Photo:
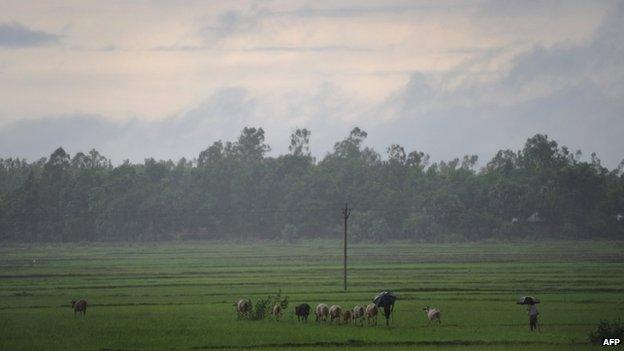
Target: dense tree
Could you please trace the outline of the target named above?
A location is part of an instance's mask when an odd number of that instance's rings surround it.
[[[217,141],[199,153],[197,159],[172,161],[149,158],[138,164],[125,162],[115,167],[95,150],[70,156],[60,147],[48,157],[30,163],[22,159],[0,159],[0,242],[155,241],[181,238],[233,240],[275,239],[288,242],[311,237],[341,237],[341,208],[346,201],[353,207],[351,233],[353,240],[375,242],[397,239],[443,242],[485,240],[624,238],[624,161],[617,169],[607,170],[595,153],[585,162],[580,151],[574,152],[541,134],[529,138],[521,151],[501,150],[480,170],[475,154],[429,164],[429,155],[420,151],[409,151],[397,144],[388,145],[385,157],[365,145],[367,133],[356,127],[318,162],[311,155],[309,144],[311,135],[308,129],[297,129],[290,135],[289,154],[267,158],[269,149],[263,128],[244,128],[236,141]]]
[[[304,128],[305,129],[296,129],[291,135],[290,140],[289,151],[293,156],[298,157],[304,156],[309,157],[310,155],[309,143],[309,139],[311,134],[310,131]]]

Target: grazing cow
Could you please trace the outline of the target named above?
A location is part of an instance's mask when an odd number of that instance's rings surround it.
[[[358,321],[360,321],[362,326],[364,323],[365,311],[365,307],[361,305],[356,305],[353,309],[353,318],[354,324],[357,324]]]
[[[344,323],[348,324],[349,323],[353,320],[353,312],[350,310],[345,310],[343,313],[343,319]]]
[[[271,313],[275,318],[277,321],[282,315],[282,308],[281,304],[277,303],[278,304],[275,304],[271,312]]]
[[[319,320],[324,321],[326,321],[329,314],[329,308],[326,304],[322,303],[321,303],[316,306],[315,313],[317,323]]]
[[[377,323],[378,307],[373,303],[370,304],[366,306],[366,314],[367,324],[370,325],[373,321],[375,326]]]
[[[339,322],[342,314],[342,309],[340,306],[336,305],[332,305],[329,310],[330,322],[333,322],[337,318]]]
[[[87,315],[86,314],[87,306],[87,301],[83,299],[79,299],[81,300],[72,300],[71,303],[72,309],[73,307],[75,318],[76,314],[82,312],[83,316]]]
[[[302,321],[307,323],[308,316],[310,311],[310,307],[306,302],[295,307],[295,313],[297,317],[298,321]]]
[[[423,309],[427,315],[429,321],[429,325],[435,320],[439,321],[437,322],[440,323],[441,323],[441,311],[435,308],[431,308],[427,306]]]
[[[251,301],[248,299],[241,299],[233,303],[233,306],[235,306],[237,314],[237,318],[239,319],[242,317],[246,317],[251,311]]]

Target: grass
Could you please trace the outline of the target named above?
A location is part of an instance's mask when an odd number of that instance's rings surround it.
[[[339,242],[315,241],[299,245],[190,243],[103,245],[44,245],[0,247],[0,350],[57,350],[82,349],[103,350],[170,349],[193,350],[237,349],[322,350],[333,349],[352,350],[518,350],[588,350],[596,348],[587,343],[587,334],[601,320],[624,316],[624,253],[621,243],[606,242],[513,244],[427,244],[355,245],[350,250],[349,293],[342,292],[341,247]],[[308,324],[299,324],[291,311],[296,304],[307,301],[312,307],[321,302],[349,307],[368,303],[376,293],[391,288],[399,297],[391,326],[385,327],[382,316],[377,327],[319,324],[312,318]],[[236,298],[249,297],[252,301],[280,290],[291,299],[284,320],[245,321],[236,319],[232,304]],[[539,307],[542,333],[530,333],[525,309],[513,303],[520,295],[537,295],[542,301]],[[83,297],[90,302],[86,318],[75,318],[68,301]],[[422,307],[429,305],[442,310],[442,325],[428,326]]]

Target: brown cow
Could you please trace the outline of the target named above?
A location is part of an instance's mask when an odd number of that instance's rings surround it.
[[[316,321],[326,321],[329,314],[329,308],[326,304],[322,303],[321,303],[319,304],[318,304],[315,310]]]
[[[353,309],[353,320],[354,324],[357,324],[358,321],[360,321],[362,326],[364,324],[365,312],[365,307],[361,305],[356,305]]]
[[[353,320],[353,312],[350,310],[345,310],[343,313],[343,319],[344,323],[348,324],[349,323]]]
[[[271,312],[272,315],[276,317],[275,318],[277,321],[282,315],[282,308],[281,304],[277,303],[278,304],[275,304]]]
[[[234,305],[236,307],[237,317],[239,319],[242,317],[247,317],[251,310],[251,301],[248,299],[241,299],[233,303],[233,307]]]
[[[373,303],[370,304],[366,306],[366,312],[367,324],[369,325],[373,322],[375,326],[377,323],[378,307]]]
[[[336,305],[332,305],[330,308],[329,312],[330,318],[330,322],[332,322],[336,319],[338,319],[338,323],[340,320],[340,318],[342,314],[342,309],[340,306]]]
[[[71,305],[74,310],[74,314],[76,318],[76,314],[82,312],[83,316],[86,316],[87,302],[86,300],[82,299],[78,300],[73,300],[71,301]]]

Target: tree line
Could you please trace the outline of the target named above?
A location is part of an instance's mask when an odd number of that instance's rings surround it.
[[[612,171],[603,166],[595,153],[585,162],[580,151],[574,152],[541,134],[529,138],[521,151],[501,150],[481,168],[477,167],[478,156],[468,155],[448,161],[430,162],[427,153],[407,150],[394,143],[386,149],[385,156],[363,144],[367,136],[365,131],[355,128],[319,161],[310,155],[310,130],[296,129],[290,137],[289,153],[275,157],[266,156],[270,150],[262,128],[244,128],[236,141],[215,142],[194,159],[166,160],[147,159],[142,163],[124,162],[116,167],[97,150],[71,155],[60,147],[48,157],[32,162],[17,158],[0,159],[0,242],[154,241],[178,239],[262,240],[282,240],[290,242],[305,238],[339,238],[342,228],[341,209],[347,201],[353,209],[350,219],[350,235],[354,241],[381,242],[396,239],[424,242],[444,242],[502,240],[624,238],[624,163]]]

